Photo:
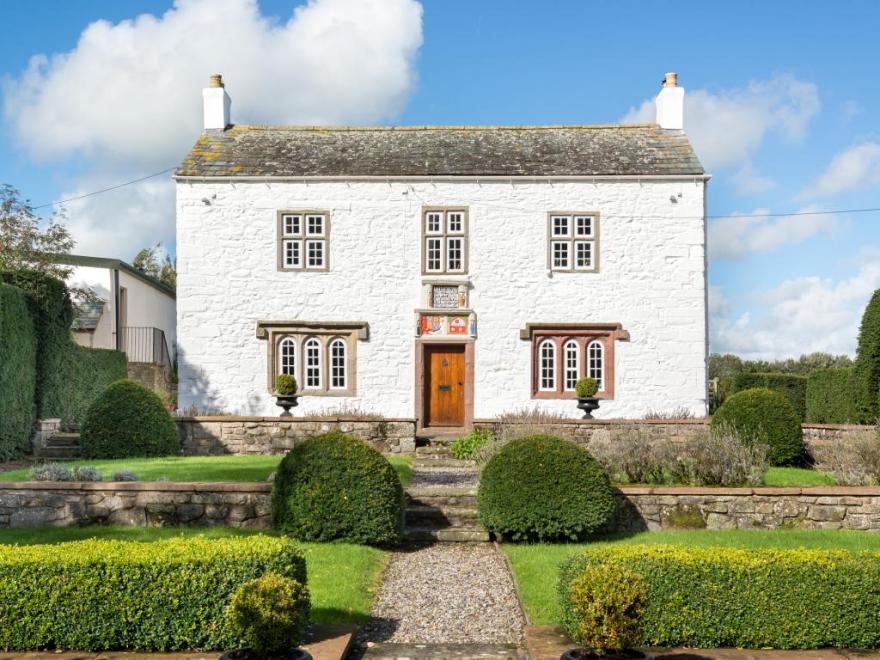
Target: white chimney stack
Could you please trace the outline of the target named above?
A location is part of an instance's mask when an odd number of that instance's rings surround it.
[[[213,129],[223,130],[230,125],[230,114],[231,100],[226,91],[220,74],[214,74],[210,76],[209,88],[203,89],[203,107],[204,129],[208,130]]]
[[[663,129],[670,129],[683,130],[683,124],[684,88],[677,86],[677,73],[670,72],[665,75],[662,88],[656,99],[656,123]]]

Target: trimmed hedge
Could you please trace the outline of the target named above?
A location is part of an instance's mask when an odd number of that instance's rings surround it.
[[[82,426],[90,407],[105,390],[113,383],[127,378],[127,359],[125,353],[121,351],[83,347],[73,343],[65,361],[65,389],[62,400],[63,409],[62,419],[66,419],[70,425]]]
[[[854,375],[857,396],[856,402],[860,424],[875,424],[880,416],[880,288],[873,293],[862,316],[858,338],[857,352],[854,364]]]
[[[571,585],[591,567],[604,564],[619,565],[641,577],[647,587],[647,599],[641,618],[641,646],[714,648],[719,647],[801,649],[827,647],[874,648],[880,645],[880,553],[809,549],[792,550],[776,549],[749,550],[713,547],[696,548],[659,546],[620,546],[592,549],[565,562],[560,570],[559,589],[563,626],[576,631],[579,621],[571,601]],[[614,572],[600,571],[592,573],[604,580],[613,579]],[[625,582],[617,587],[627,589]]]
[[[274,480],[271,503],[273,526],[299,540],[323,542],[341,540],[357,543],[382,545],[396,543],[402,534],[404,510],[404,491],[396,471],[384,456],[368,444],[337,430],[308,439],[293,448],[280,462]]]
[[[805,460],[806,455],[801,424],[798,414],[786,397],[779,393],[766,388],[757,388],[742,391],[731,395],[713,415],[711,421],[711,427],[715,430],[731,429],[745,442],[757,442],[768,446],[768,458],[771,464],[777,466],[798,464]]]
[[[176,425],[157,394],[135,381],[123,379],[111,384],[91,405],[82,425],[80,441],[83,458],[101,458],[105,459],[178,455],[182,449]]]
[[[480,520],[486,530],[500,537],[519,541],[582,540],[603,528],[611,521],[615,512],[615,502],[608,477],[598,462],[586,450],[571,442],[553,436],[536,435],[510,441],[490,459],[481,473],[477,500]]]
[[[36,379],[36,344],[32,320],[25,293],[19,289],[0,283],[0,424],[0,460],[5,461],[18,457],[30,450],[30,439],[33,432],[36,415],[35,389]]]
[[[62,649],[95,650],[130,649],[161,651],[234,648],[239,641],[226,624],[225,611],[231,596],[239,587],[270,572],[305,583],[306,567],[302,552],[288,539],[262,536],[214,540],[183,538],[148,543],[99,540],[28,546],[0,545],[0,647],[7,650]]]
[[[807,414],[806,421],[811,423],[852,424],[858,423],[859,417],[857,402],[857,393],[854,369],[850,367],[838,369],[823,369],[812,372],[808,377],[806,393],[806,406]]]
[[[797,412],[802,422],[806,419],[806,392],[807,380],[806,376],[781,373],[758,373],[744,372],[737,374],[734,378],[732,393],[748,389],[765,388],[778,392],[787,398]]]

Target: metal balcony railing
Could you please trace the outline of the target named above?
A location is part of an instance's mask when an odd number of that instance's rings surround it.
[[[165,335],[163,330],[155,327],[122,327],[121,350],[125,352],[128,361],[158,364],[163,366],[170,373],[173,367]]]

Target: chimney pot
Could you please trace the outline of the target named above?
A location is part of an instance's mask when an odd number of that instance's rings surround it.
[[[209,88],[223,88],[224,86],[222,79],[222,74],[212,74],[209,78]]]
[[[656,122],[661,129],[683,130],[683,118],[684,88],[677,85],[677,73],[670,72],[665,75],[660,92],[656,98]]]
[[[225,89],[221,74],[214,74],[209,77],[209,87],[203,89],[203,125],[205,130],[224,130],[231,124],[230,117],[231,100]]]

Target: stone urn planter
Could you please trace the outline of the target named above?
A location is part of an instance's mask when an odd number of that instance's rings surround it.
[[[599,408],[599,401],[595,396],[598,390],[598,382],[594,379],[589,377],[585,377],[578,380],[575,385],[575,390],[578,402],[577,408],[584,412],[583,419],[593,419],[592,412]]]
[[[635,649],[628,649],[608,650],[600,652],[590,648],[580,647],[569,650],[560,656],[560,660],[637,660],[648,657],[644,653]]]
[[[276,379],[274,396],[276,400],[276,404],[283,409],[281,417],[293,417],[289,410],[298,405],[297,384],[295,378],[289,374],[279,374]]]
[[[228,651],[221,656],[219,660],[312,660],[312,656],[305,650],[301,648],[293,648],[289,651],[280,653],[276,652],[271,654],[262,653],[258,653],[249,649],[239,649]]]

